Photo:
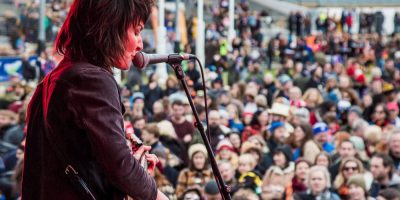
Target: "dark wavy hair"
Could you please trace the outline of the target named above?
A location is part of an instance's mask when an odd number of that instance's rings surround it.
[[[123,55],[125,50],[124,46],[127,36],[127,31],[131,26],[135,26],[142,22],[146,22],[151,12],[151,8],[154,4],[154,0],[74,0],[67,17],[57,37],[55,45],[56,51],[60,54],[69,57],[72,61],[84,60],[92,64],[107,69],[109,72],[118,59]]]

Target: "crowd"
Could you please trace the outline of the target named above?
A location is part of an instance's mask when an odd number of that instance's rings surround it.
[[[189,62],[185,68],[186,80],[200,118],[210,133],[210,142],[223,178],[235,200],[347,199],[352,200],[400,200],[400,120],[399,116],[400,54],[399,13],[394,20],[398,25],[393,34],[387,35],[375,27],[356,34],[346,31],[351,27],[350,12],[345,12],[335,26],[329,25],[329,17],[323,13],[312,23],[310,16],[303,16],[299,11],[288,16],[288,28],[290,35],[279,34],[268,40],[261,30],[271,24],[271,18],[267,12],[250,11],[248,1],[240,1],[235,8],[237,37],[230,44],[227,39],[228,0],[221,0],[219,7],[209,7],[212,18],[206,29],[206,84],[209,91],[205,94],[201,89],[200,73],[195,63]],[[128,79],[121,86],[121,97],[125,108],[124,121],[127,139],[133,134],[141,138],[146,145],[152,146],[151,152],[157,155],[160,161],[153,175],[160,190],[171,199],[216,200],[221,198],[211,169],[208,162],[209,156],[199,133],[194,126],[194,120],[189,103],[175,75],[171,74],[165,83],[160,83],[156,73],[151,73],[142,84],[133,66]],[[6,87],[0,90],[0,188],[2,198],[17,199],[19,195],[24,148],[24,134],[26,109],[34,88],[30,83],[39,75],[27,70],[23,77],[12,76]],[[57,65],[44,53],[38,63],[41,77]],[[188,53],[195,50],[195,34],[189,34],[189,43],[184,50]],[[204,98],[207,99],[209,124],[205,125],[206,118]],[[29,30],[20,37],[29,40]],[[171,16],[165,22],[173,27]],[[316,23],[317,30],[312,30],[311,24]],[[192,33],[193,26],[188,26],[188,32]],[[27,61],[25,69],[32,69]]]
[[[355,25],[358,24],[358,33],[363,34],[367,34],[376,33],[380,35],[384,34],[384,32],[389,33],[384,27],[385,17],[382,11],[370,12],[360,12],[358,13],[354,10],[343,10],[340,16],[338,15],[329,15],[323,12],[319,13],[319,15],[315,16],[315,26],[317,30],[326,33],[334,31],[341,31],[350,33],[352,32],[356,32]],[[294,34],[297,36],[305,36],[311,34],[312,24],[314,19],[310,13],[304,14],[299,11],[290,13],[287,23],[290,34]],[[400,18],[399,13],[396,13],[393,19],[393,28],[394,26],[393,34],[400,33]]]

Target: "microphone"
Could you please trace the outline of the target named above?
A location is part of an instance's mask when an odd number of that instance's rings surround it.
[[[160,63],[164,63],[173,64],[179,63],[184,60],[191,60],[196,59],[196,56],[191,54],[149,54],[142,52],[137,52],[133,60],[132,61],[134,66],[135,66],[140,69],[142,69],[148,66],[149,65]]]

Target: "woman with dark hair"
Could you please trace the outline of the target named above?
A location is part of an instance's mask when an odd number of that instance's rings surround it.
[[[65,57],[56,68],[50,72],[38,86],[31,100],[28,111],[27,124],[27,132],[22,187],[22,199],[57,199],[61,200],[90,199],[107,199],[122,200],[128,195],[138,200],[159,199],[167,199],[164,194],[158,191],[154,180],[140,164],[139,160],[142,156],[148,159],[149,173],[153,170],[158,160],[155,155],[143,153],[150,150],[150,146],[141,146],[135,153],[129,148],[125,139],[123,120],[124,107],[121,101],[119,87],[113,76],[113,68],[128,70],[136,53],[142,50],[143,44],[140,34],[154,4],[152,0],[126,0],[122,1],[104,0],[76,0],[72,3],[67,17],[60,31],[55,44],[57,52]]]
[[[315,158],[322,149],[318,143],[313,140],[312,126],[307,123],[303,122],[302,121],[299,125],[295,126],[294,131],[294,132],[289,138],[289,142],[293,149],[294,147],[294,160],[297,160],[297,158],[302,157],[312,163],[314,162]]]
[[[208,156],[206,148],[203,144],[198,143],[190,146],[188,151],[190,162],[189,167],[184,169],[179,173],[177,186],[176,189],[176,194],[178,198],[182,198],[186,188],[195,187],[201,187],[207,183],[207,182],[213,178],[213,173],[209,168],[207,160]]]
[[[295,163],[295,172],[294,177],[293,177],[291,182],[286,186],[285,191],[285,200],[289,200],[293,199],[293,194],[296,193],[305,192],[307,189],[306,181],[306,177],[309,172],[309,170],[312,166],[312,163],[302,158],[299,158]]]
[[[371,123],[376,125],[382,128],[389,124],[390,124],[389,117],[389,113],[385,105],[386,104],[380,103],[374,107],[374,110],[372,114],[371,115]]]
[[[336,177],[333,183],[333,187],[341,198],[342,199],[351,199],[350,196],[349,188],[347,184],[347,181],[348,183],[350,177],[356,174],[360,174],[364,173],[364,169],[363,165],[360,160],[354,157],[350,157],[346,159],[344,159],[341,163],[339,173]]]

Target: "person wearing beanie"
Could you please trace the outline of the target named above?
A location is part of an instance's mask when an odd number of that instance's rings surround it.
[[[189,167],[184,169],[179,173],[177,185],[176,190],[176,194],[178,198],[181,198],[183,193],[186,188],[199,186],[200,187],[204,186],[207,182],[213,178],[213,174],[208,165],[207,159],[208,157],[207,150],[204,144],[198,143],[190,146],[188,152],[189,158],[190,160]]]
[[[354,145],[358,155],[362,161],[367,161],[369,159],[366,153],[365,148],[365,144],[363,138],[362,138],[358,136],[351,136],[349,139]]]
[[[235,151],[232,144],[231,143],[228,139],[223,139],[218,143],[216,153],[216,157],[215,157],[217,161],[222,160],[223,160],[227,161],[231,163],[233,168],[236,169],[238,166],[238,155]]]
[[[215,180],[210,180],[212,181],[207,182],[204,187],[205,198],[208,200],[222,200],[219,191],[218,186]]]
[[[349,189],[349,199],[354,200],[373,200],[373,198],[371,197],[369,197],[368,190],[369,190],[369,186],[367,185],[366,180],[364,174],[354,174],[356,175],[352,175],[347,182],[347,186]]]
[[[263,183],[262,187],[263,195],[265,199],[282,199],[284,194],[285,188],[291,181],[294,176],[294,170],[293,155],[291,150],[289,146],[281,146],[277,147],[273,153],[273,166],[268,169],[263,178]]]
[[[271,123],[268,130],[270,135],[268,140],[267,141],[268,147],[272,153],[273,151],[274,153],[275,148],[285,143],[286,137],[288,134],[287,130],[285,126],[285,123],[281,121],[275,121]]]
[[[389,112],[389,117],[390,123],[394,125],[397,128],[399,128],[400,126],[399,107],[397,102],[389,102],[386,106],[386,107]]]
[[[322,122],[317,122],[319,123],[314,124],[313,129],[314,140],[316,141],[322,146],[323,150],[329,153],[333,153],[335,149],[335,148],[332,144],[328,142],[329,133],[329,129],[326,123]]]

